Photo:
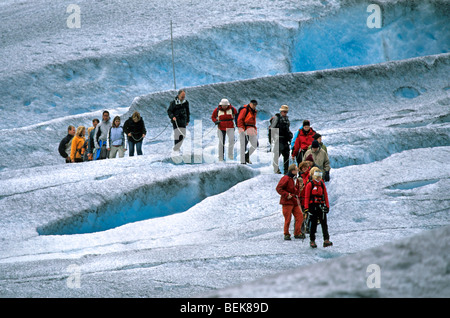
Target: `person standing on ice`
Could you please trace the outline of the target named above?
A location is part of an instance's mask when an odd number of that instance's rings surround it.
[[[59,145],[58,150],[59,154],[64,158],[66,163],[70,163],[71,162],[70,158],[71,146],[72,140],[76,132],[75,127],[69,124],[68,128],[68,132],[67,136],[62,139]]]
[[[228,99],[222,99],[217,107],[213,112],[211,117],[213,122],[218,126],[218,131],[217,131],[219,139],[218,151],[219,155],[219,161],[224,161],[225,143],[225,138],[227,135],[228,141],[228,159],[233,160],[234,158],[234,143],[235,145],[234,132],[235,127],[234,123],[234,119],[237,113],[236,108],[231,105]]]
[[[313,165],[313,162],[309,161],[303,161],[298,167],[299,169],[299,173],[302,180],[303,184],[300,196],[300,200],[301,206],[304,210],[305,188],[306,184],[308,183],[310,178],[310,174],[309,173]]]
[[[281,174],[279,167],[279,156],[282,155],[283,157],[283,170],[286,175],[288,171],[290,150],[289,146],[293,136],[290,130],[290,122],[287,115],[290,108],[286,105],[282,105],[279,111],[281,111],[271,118],[270,122],[271,122],[269,129],[269,141],[272,146],[273,144],[273,167],[275,173]]]
[[[301,239],[305,238],[304,233],[301,233],[301,227],[303,220],[303,215],[300,208],[300,199],[301,188],[303,184],[302,180],[297,178],[297,175],[299,171],[296,164],[291,164],[288,168],[288,173],[281,178],[277,185],[276,190],[281,196],[280,199],[280,203],[282,206],[282,212],[285,220],[284,225],[284,240],[292,240],[289,232],[289,228],[292,216],[294,214],[294,238]]]
[[[87,160],[90,161],[94,159],[94,154],[95,142],[94,144],[95,130],[96,126],[100,123],[99,119],[95,118],[92,121],[93,126],[89,128],[88,127],[87,140]]]
[[[132,157],[134,156],[135,148],[138,156],[143,154],[142,149],[143,140],[147,133],[144,121],[139,112],[135,111],[125,122],[123,128],[124,133],[127,135],[129,151],[129,156]]]
[[[190,120],[190,116],[189,103],[186,99],[186,94],[185,90],[181,89],[178,93],[174,100],[172,100],[170,104],[167,112],[173,126],[174,134],[174,143],[173,152],[178,153],[182,145],[184,138],[186,135],[186,128]]]
[[[331,246],[332,242],[329,241],[329,237],[327,221],[327,215],[329,211],[329,204],[327,190],[325,184],[322,179],[322,173],[318,167],[313,167],[310,171],[310,175],[312,179],[305,187],[305,213],[310,213],[310,246],[315,249],[317,246],[315,242],[317,226],[317,221],[319,220],[322,228],[323,238],[324,240],[323,247]]]
[[[107,138],[108,132],[112,125],[109,112],[105,110],[102,115],[102,122],[97,125],[95,129],[95,135],[94,141],[96,153],[95,159],[105,159],[109,157],[109,153],[106,148]]]
[[[76,131],[76,133],[73,139],[72,138],[71,150],[70,159],[72,163],[77,162],[83,162],[83,157],[86,150],[85,145],[85,133],[86,131],[84,126],[79,126]]]
[[[125,141],[125,136],[123,128],[120,124],[120,116],[116,116],[113,120],[112,125],[108,133],[107,140],[107,149],[110,153],[109,158],[112,159],[116,157],[117,153],[119,154],[119,158],[123,158],[126,150]]]
[[[326,151],[322,148],[317,140],[313,140],[311,147],[312,148],[305,152],[304,158],[308,158],[311,155],[314,162],[314,165],[320,169],[323,173],[323,180],[327,183],[330,179],[330,164],[328,155]]]
[[[238,115],[237,124],[239,130],[240,146],[240,156],[242,164],[251,163],[250,158],[252,154],[257,148],[257,132],[256,121],[257,109],[256,111],[257,101],[252,99],[249,104],[243,106]],[[250,149],[246,153],[247,138],[251,145]]]
[[[313,136],[315,135],[315,132],[310,125],[310,120],[303,120],[303,127],[299,129],[295,137],[294,145],[292,155],[296,160],[298,164],[302,162],[305,153],[308,147],[312,144],[313,140]]]
[[[321,135],[317,132],[316,132],[313,137],[313,141],[316,140],[318,141],[320,148],[322,148],[327,154],[327,148],[322,141],[322,135]],[[310,146],[309,145],[308,150],[311,149],[312,146]]]

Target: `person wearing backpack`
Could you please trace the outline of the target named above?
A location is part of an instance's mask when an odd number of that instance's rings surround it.
[[[303,184],[302,180],[297,178],[299,170],[296,164],[291,164],[288,168],[288,173],[281,178],[277,185],[276,190],[280,195],[280,203],[282,206],[282,212],[285,220],[284,225],[284,240],[292,240],[289,232],[289,228],[292,216],[294,214],[294,238],[301,239],[305,238],[305,234],[301,232],[301,226],[303,222],[303,215],[300,206],[300,199],[301,188]]]
[[[86,150],[85,137],[85,133],[86,131],[84,126],[79,126],[76,131],[76,133],[72,140],[70,156],[70,159],[72,163],[79,162],[83,162],[83,157]]]
[[[219,104],[214,110],[211,117],[212,121],[217,125],[218,129],[219,145],[218,144],[219,161],[224,161],[225,139],[227,135],[228,141],[228,159],[233,160],[234,158],[234,143],[235,145],[234,130],[235,129],[234,120],[237,113],[236,108],[231,105],[228,99],[222,99]]]
[[[290,130],[290,122],[287,115],[290,108],[286,105],[282,105],[280,109],[280,113],[275,114],[270,120],[269,131],[269,142],[273,147],[273,163],[274,173],[280,174],[279,163],[278,165],[280,155],[284,156],[283,157],[283,168],[284,174],[288,174],[290,148],[289,146],[293,136]]]
[[[322,148],[317,140],[314,140],[311,145],[310,149],[305,152],[304,158],[307,158],[311,156],[314,162],[314,165],[320,169],[323,173],[323,179],[326,183],[330,181],[330,170],[331,170],[329,158],[327,152]]]
[[[238,115],[237,125],[239,130],[240,144],[240,155],[242,164],[251,163],[250,157],[257,148],[257,142],[258,144],[257,135],[256,118],[257,112],[256,108],[257,104],[258,104],[256,100],[251,100],[249,104],[245,105],[239,110]],[[250,147],[247,153],[246,150],[247,142],[250,142]]]
[[[317,132],[316,132],[313,137],[313,143],[315,139],[316,140],[317,140],[319,144],[320,148],[321,148],[328,154],[326,145],[322,142],[322,135],[321,135]],[[312,145],[311,145],[306,149],[308,150],[312,148]]]
[[[315,249],[317,246],[315,242],[317,226],[317,221],[319,220],[322,228],[322,232],[324,241],[323,246],[325,247],[334,245],[329,241],[329,237],[327,221],[327,214],[329,211],[329,205],[328,196],[325,184],[322,179],[322,171],[317,167],[313,167],[310,171],[311,181],[309,181],[305,188],[305,213],[310,213],[310,246]]]
[[[296,158],[297,163],[300,164],[303,160],[304,155],[308,148],[313,142],[313,137],[316,133],[310,125],[310,120],[303,120],[303,128],[299,129],[295,140],[293,149],[292,153],[292,157]]]

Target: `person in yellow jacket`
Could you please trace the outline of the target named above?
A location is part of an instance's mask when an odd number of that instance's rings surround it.
[[[71,151],[70,158],[71,158],[71,162],[83,162],[83,157],[85,150],[85,132],[86,130],[84,126],[79,126],[72,141]]]

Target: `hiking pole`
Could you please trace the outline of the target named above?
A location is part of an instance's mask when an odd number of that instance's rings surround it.
[[[205,135],[205,137],[209,135],[213,130],[216,126],[218,126],[220,122],[223,122],[219,120],[217,120],[217,121],[213,123],[215,124]]]
[[[176,77],[175,72],[174,55],[173,37],[173,36],[172,19],[170,22],[171,44],[172,54],[172,58],[173,74],[174,88],[176,91]]]

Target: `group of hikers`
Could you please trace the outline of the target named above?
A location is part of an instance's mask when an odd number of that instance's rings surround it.
[[[283,176],[275,189],[281,196],[280,202],[285,220],[284,229],[284,240],[291,240],[289,228],[293,214],[294,217],[294,238],[305,239],[305,233],[310,233],[311,247],[316,247],[315,236],[318,221],[321,225],[324,238],[324,247],[332,245],[329,239],[326,216],[329,209],[328,197],[324,181],[330,181],[330,164],[326,147],[322,142],[322,136],[313,129],[308,120],[304,120],[302,127],[292,134],[288,114],[290,108],[286,105],[282,105],[277,113],[270,120],[268,135],[273,154],[272,165],[275,173],[280,174],[279,157],[283,157]],[[142,155],[142,144],[147,132],[143,119],[136,110],[121,126],[121,119],[117,115],[111,122],[109,113],[106,109],[102,115],[102,122],[95,118],[91,128],[68,126],[68,134],[60,143],[58,150],[67,163],[106,159],[124,156],[128,146],[129,156],[134,156],[135,150],[138,155]],[[258,102],[253,99],[247,104],[237,109],[231,105],[228,99],[224,98],[212,112],[211,119],[217,127],[219,161],[225,161],[225,142],[228,138],[227,158],[234,160],[235,128],[238,130],[240,146],[240,159],[242,164],[251,164],[250,158],[258,146],[256,119]],[[173,128],[174,145],[172,150],[174,154],[179,154],[190,120],[190,111],[185,90],[179,90],[177,95],[170,103],[167,113]]]
[[[106,109],[102,115],[102,119],[101,123],[98,119],[92,119],[93,126],[86,130],[85,126],[79,126],[75,131],[75,127],[71,125],[68,128],[68,135],[61,140],[58,149],[60,155],[65,159],[66,163],[82,162],[87,161],[114,158],[118,155],[121,159],[123,157],[128,145],[130,156],[134,156],[135,149],[138,155],[142,155],[142,146],[143,140],[146,134],[146,128],[143,120],[138,112],[134,112],[130,118],[126,120],[122,127],[120,116],[115,116],[111,122],[109,113]],[[86,138],[86,132],[88,137]]]
[[[280,202],[284,219],[284,240],[291,240],[289,228],[292,219],[294,215],[294,239],[304,239],[309,232],[311,248],[317,248],[315,241],[318,222],[322,229],[324,247],[332,246],[329,237],[327,221],[327,215],[330,207],[325,182],[330,181],[330,165],[327,148],[322,142],[322,136],[311,127],[309,120],[304,120],[301,128],[293,135],[290,130],[290,123],[287,115],[289,110],[288,105],[281,105],[280,112],[270,119],[269,134],[269,141],[278,152],[274,150],[273,166],[276,173],[280,173],[278,165],[279,156],[283,155],[283,166],[285,173],[276,186],[276,190],[280,195]],[[289,164],[290,149],[292,159],[297,163]]]

